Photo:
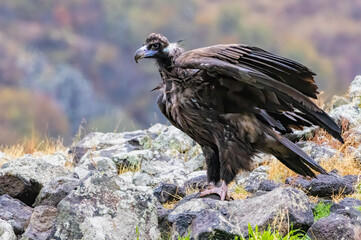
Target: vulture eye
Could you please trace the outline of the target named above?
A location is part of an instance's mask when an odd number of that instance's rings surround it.
[[[156,43],[152,45],[153,50],[154,49],[158,49],[160,46],[160,44],[158,43]]]

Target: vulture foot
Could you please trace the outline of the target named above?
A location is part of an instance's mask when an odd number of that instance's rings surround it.
[[[216,187],[214,183],[212,182],[210,182],[208,189],[205,190],[200,193],[201,198],[202,197],[213,194],[219,195],[221,199],[221,201],[227,200],[227,201],[231,200],[231,199],[228,193],[228,188],[225,182],[222,181],[222,183],[220,187]]]

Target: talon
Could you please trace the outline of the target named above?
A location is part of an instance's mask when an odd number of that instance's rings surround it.
[[[201,192],[200,191],[200,196],[203,197],[209,195],[215,194],[219,196],[221,201],[227,200],[227,201],[231,200],[231,199],[228,193],[228,188],[225,182],[222,181],[222,183],[221,187],[216,187],[214,184],[210,183],[208,189]]]

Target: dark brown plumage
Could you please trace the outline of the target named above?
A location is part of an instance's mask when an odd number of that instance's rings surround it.
[[[240,44],[217,45],[184,52],[176,43],[170,43],[163,35],[152,33],[147,39],[143,47],[138,50],[135,55],[136,62],[142,58],[152,58],[156,60],[163,83],[159,89],[162,91],[157,100],[159,107],[162,112],[172,124],[187,134],[202,146],[207,165],[207,176],[211,187],[201,195],[216,193],[220,195],[222,200],[228,198],[227,191],[227,186],[241,169],[250,170],[253,155],[258,152],[263,152],[272,154],[293,171],[305,176],[316,177],[312,169],[321,173],[327,173],[324,169],[292,142],[282,135],[292,132],[292,128],[301,129],[305,126],[317,125],[323,128],[334,137],[342,142],[341,131],[334,121],[321,109],[312,102],[309,98],[317,98],[317,87],[313,78],[315,74],[306,67],[294,61],[270,53],[258,48]],[[218,183],[222,183],[222,187],[215,187]]]

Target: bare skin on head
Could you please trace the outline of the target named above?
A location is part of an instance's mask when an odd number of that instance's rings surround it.
[[[296,145],[283,135],[292,133],[293,128],[301,129],[305,126],[319,125],[342,143],[341,130],[331,118],[309,98],[317,98],[317,87],[313,78],[315,74],[306,67],[299,63],[270,53],[259,48],[240,44],[224,44],[201,48],[185,52],[177,43],[170,43],[166,37],[157,33],[153,33],[148,36],[143,46],[137,50],[134,57],[136,62],[143,58],[153,58],[156,62],[163,82],[158,88],[161,92],[157,99],[158,106],[167,119],[175,126],[195,140],[202,148],[206,162],[209,187],[201,193],[201,197],[212,194],[219,195],[221,200],[230,200],[227,187],[241,169],[250,171],[252,167],[252,158],[256,153],[261,152],[272,154],[290,169],[304,176],[315,177],[313,170],[322,173],[327,173],[324,169]]]

